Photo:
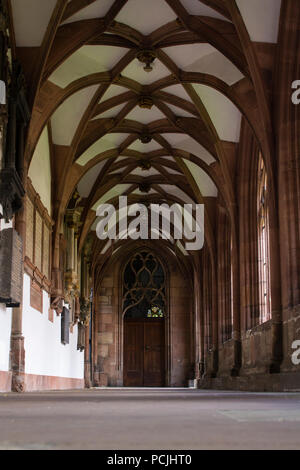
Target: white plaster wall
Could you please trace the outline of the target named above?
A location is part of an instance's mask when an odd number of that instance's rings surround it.
[[[0,304],[0,370],[5,372],[9,371],[10,342],[12,321],[12,308],[6,308],[5,304]],[[13,224],[12,222],[6,223],[2,218],[0,221],[0,231],[5,229],[12,228]],[[0,213],[2,213],[2,207],[0,204]]]
[[[5,371],[5,372],[9,371],[9,366],[10,344],[11,329],[12,319],[12,310],[4,305],[0,303],[0,371]]]
[[[77,326],[74,327],[74,332],[70,336],[70,345],[64,345],[61,342],[61,318],[54,313],[54,323],[50,322],[48,318],[48,312],[50,304],[48,294],[44,291],[43,298],[43,314],[36,310],[30,307],[30,278],[26,273],[24,277],[23,310],[23,322],[22,326],[25,339],[25,372],[29,374],[51,376],[80,379],[84,379],[84,353],[77,350]]]

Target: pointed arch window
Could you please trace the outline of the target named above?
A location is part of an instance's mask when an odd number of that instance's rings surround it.
[[[165,318],[166,292],[166,278],[165,273],[161,264],[154,254],[144,251],[136,253],[128,263],[125,269],[123,278],[124,282],[123,293],[123,311],[127,318],[137,319],[138,318]]]
[[[259,155],[258,176],[257,209],[258,223],[258,268],[259,290],[259,323],[263,323],[271,319],[271,306],[270,283],[270,263],[269,240],[269,215],[268,192],[268,179],[265,164],[262,155]]]

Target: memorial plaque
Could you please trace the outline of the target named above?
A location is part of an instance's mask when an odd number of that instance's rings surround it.
[[[41,313],[43,313],[43,293],[42,288],[38,285],[36,281],[33,280],[31,283],[30,290],[30,306],[35,309],[39,311]]]
[[[70,323],[70,310],[65,307],[64,306],[63,311],[61,317],[61,343],[65,345],[69,344]]]
[[[0,303],[4,303],[8,307],[19,307],[22,297],[22,266],[23,252],[22,239],[14,229],[10,228],[1,231],[0,234]]]
[[[80,322],[78,325],[78,336],[77,349],[81,351],[83,351],[85,348],[85,327]]]

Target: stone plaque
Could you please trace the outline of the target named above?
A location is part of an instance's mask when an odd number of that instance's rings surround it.
[[[43,292],[41,287],[33,280],[31,283],[30,292],[30,306],[35,309],[39,311],[41,313],[43,313]]]
[[[23,256],[22,245],[22,239],[14,229],[11,228],[0,231],[0,303],[4,303],[9,307],[19,307],[22,295],[22,260]]]
[[[70,340],[70,310],[65,307],[63,307],[63,311],[61,317],[61,343],[65,345],[69,344]]]

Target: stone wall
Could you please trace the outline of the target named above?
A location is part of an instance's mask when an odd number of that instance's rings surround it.
[[[292,349],[292,344],[296,341],[300,341],[300,306],[288,309],[283,312],[283,351],[284,357],[281,369],[284,372],[294,372],[300,374],[300,364],[298,365],[293,364],[292,359],[292,354],[296,350]],[[300,359],[300,353],[299,355],[299,361]]]
[[[300,365],[293,364],[292,359],[292,355],[296,350],[292,348],[293,341],[300,341],[300,307],[294,307],[283,312],[283,359],[279,373],[270,373],[270,369],[272,350],[271,344],[272,338],[272,322],[270,321],[255,327],[247,331],[242,335],[241,350],[242,362],[238,377],[231,377],[229,367],[232,362],[234,351],[234,341],[229,341],[220,346],[218,352],[218,370],[216,379],[204,376],[198,382],[199,388],[212,389],[221,389],[251,391],[265,391],[274,392],[287,391],[291,392],[300,390]],[[297,358],[300,360],[300,353]]]
[[[268,373],[271,362],[271,330],[272,322],[267,322],[253,328],[242,335],[242,367],[240,373],[242,375]]]
[[[120,378],[117,365],[118,309],[118,282],[114,275],[114,269],[108,272],[104,278],[99,291],[99,295],[96,301],[96,320],[97,336],[96,340],[97,344],[96,373],[96,385],[103,386],[115,386],[120,385]]]
[[[234,344],[233,340],[229,340],[220,346],[218,353],[219,353],[219,366],[218,375],[222,377],[222,376],[226,376],[230,375],[231,370],[234,363]]]
[[[175,387],[186,386],[190,371],[191,365],[191,339],[192,335],[191,314],[191,307],[193,298],[193,294],[190,286],[184,280],[177,266],[173,264],[170,275],[170,313],[171,347],[171,359],[170,386]]]

